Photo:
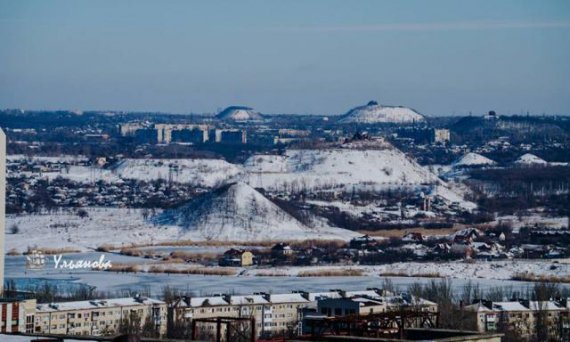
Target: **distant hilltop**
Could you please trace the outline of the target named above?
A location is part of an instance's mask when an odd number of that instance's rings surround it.
[[[263,118],[261,114],[252,108],[244,106],[230,106],[225,109],[215,116],[217,118],[223,120],[241,121],[260,120]]]
[[[378,104],[376,101],[370,101],[367,105],[357,107],[352,109],[339,120],[339,123],[407,123],[421,122],[425,121],[425,117],[414,110],[410,108],[401,106],[386,106]]]

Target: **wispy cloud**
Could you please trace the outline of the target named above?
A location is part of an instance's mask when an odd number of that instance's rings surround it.
[[[285,27],[276,29],[280,31],[301,32],[354,32],[409,31],[446,31],[469,30],[491,30],[514,29],[537,29],[560,28],[570,28],[570,21],[553,21],[531,22],[527,21],[521,22],[500,22],[478,21],[472,21],[470,22],[454,22],[432,23],[410,23],[388,24],[358,25],[326,26]]]

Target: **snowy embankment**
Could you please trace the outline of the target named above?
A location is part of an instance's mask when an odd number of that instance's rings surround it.
[[[553,263],[553,261],[533,260],[507,260],[505,261],[480,261],[466,262],[462,261],[440,262],[404,262],[391,264],[370,266],[366,265],[334,266],[290,267],[273,267],[269,269],[255,269],[245,268],[240,275],[245,276],[269,276],[273,275],[286,276],[298,276],[301,272],[329,270],[360,270],[364,276],[384,276],[435,277],[465,279],[472,279],[476,278],[487,279],[507,280],[512,278],[516,275],[524,274],[549,277],[570,277],[570,263]]]

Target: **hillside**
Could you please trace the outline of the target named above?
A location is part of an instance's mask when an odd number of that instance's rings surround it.
[[[240,167],[222,160],[216,159],[126,159],[114,166],[113,173],[121,179],[133,179],[149,181],[159,179],[170,180],[177,182],[194,184],[202,186],[211,187],[215,186],[240,175],[242,171]]]
[[[515,161],[515,163],[523,165],[546,165],[549,163],[548,162],[541,158],[535,155],[530,153],[526,153],[520,157]]]
[[[319,188],[339,188],[343,187],[372,185],[377,186],[391,186],[427,184],[439,182],[437,176],[421,166],[400,151],[394,148],[374,149],[357,149],[330,147],[331,148],[302,150],[298,149],[287,150],[283,156],[275,155],[252,156],[244,164],[246,170],[249,174],[249,182],[253,187],[277,190],[294,187]]]
[[[455,167],[468,167],[483,166],[487,166],[496,164],[496,162],[486,157],[476,153],[468,153],[462,157],[457,161],[454,164]]]
[[[262,116],[252,108],[243,106],[230,106],[225,109],[215,116],[217,119],[224,120],[242,121],[255,120],[261,120]]]
[[[411,123],[425,121],[425,117],[411,108],[400,106],[389,106],[379,105],[376,101],[371,101],[366,105],[357,107],[351,110],[342,117],[339,121],[339,123],[359,123],[361,124],[366,123],[370,124],[379,123]]]
[[[181,235],[185,238],[193,238],[234,241],[273,240],[287,240],[316,238],[320,239],[337,238],[347,239],[355,235],[355,233],[340,229],[328,228],[324,231],[308,228],[247,184],[239,182],[226,185],[192,200],[179,208],[169,210],[151,219],[156,225],[174,225],[182,228]]]

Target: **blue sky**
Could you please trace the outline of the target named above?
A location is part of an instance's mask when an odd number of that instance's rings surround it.
[[[228,105],[249,105],[264,113],[296,113],[339,114],[372,99],[384,104],[410,106],[427,115],[478,114],[493,109],[500,113],[570,114],[570,1],[479,0],[469,1],[335,1],[331,0],[283,1],[92,1],[0,0],[0,108],[156,111],[182,113],[214,112]]]

